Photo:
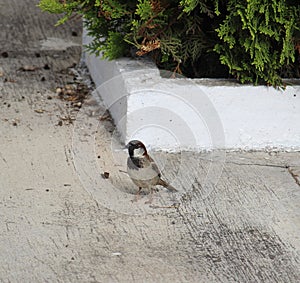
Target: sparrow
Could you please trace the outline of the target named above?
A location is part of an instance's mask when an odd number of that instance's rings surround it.
[[[127,160],[127,171],[131,179],[135,185],[137,185],[139,189],[136,195],[135,201],[137,200],[142,189],[143,188],[150,189],[151,193],[151,201],[146,203],[151,203],[152,199],[153,189],[154,186],[158,185],[162,186],[166,188],[170,191],[174,192],[178,191],[176,189],[161,178],[161,173],[158,167],[154,161],[148,153],[145,146],[141,141],[137,140],[132,140],[125,146],[128,150],[129,156]]]

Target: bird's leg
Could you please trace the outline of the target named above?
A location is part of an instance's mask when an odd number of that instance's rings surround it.
[[[133,202],[137,202],[138,201],[140,197],[140,193],[142,189],[142,187],[139,187],[139,189],[135,196],[135,198],[131,201]]]
[[[146,204],[151,204],[153,200],[153,194],[154,190],[151,186],[150,191],[150,195],[149,200],[144,203]]]

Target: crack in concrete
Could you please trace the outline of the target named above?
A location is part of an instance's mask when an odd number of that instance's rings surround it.
[[[251,163],[242,163],[231,161],[225,163],[238,165],[245,166],[256,166],[269,167],[278,168],[287,169],[289,173],[292,177],[298,186],[300,186],[300,182],[299,175],[295,174],[293,171],[292,167],[288,165],[269,164]]]
[[[291,166],[287,165],[283,165],[273,164],[269,164],[253,163],[242,163],[231,161],[227,162],[226,160],[226,163],[231,164],[246,166],[258,166],[267,167],[280,168],[287,169]]]
[[[300,180],[298,179],[299,175],[295,174],[290,166],[287,167],[288,171],[292,177],[295,181],[298,186],[300,186]]]
[[[287,164],[283,165],[277,164],[271,164],[265,163],[267,164],[257,163],[245,163],[233,161],[225,161],[225,164],[231,164],[243,166],[256,166],[267,167],[278,168],[287,169],[289,173],[292,177],[298,186],[300,186],[300,179],[298,174],[294,173],[292,168],[291,166]],[[209,159],[203,158],[199,158],[202,160],[208,161],[213,163],[214,162],[219,162],[216,160]]]

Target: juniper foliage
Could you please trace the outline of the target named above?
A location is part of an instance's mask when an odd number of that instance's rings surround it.
[[[92,52],[98,54],[103,53],[105,58],[113,59],[123,56],[152,56],[159,67],[169,69],[193,77],[233,77],[243,83],[251,82],[255,84],[264,83],[275,86],[281,86],[283,76],[300,77],[300,3],[296,0],[160,0],[41,0],[39,5],[42,10],[63,15],[58,25],[69,19],[74,12],[83,15],[86,28],[94,40],[87,48]]]

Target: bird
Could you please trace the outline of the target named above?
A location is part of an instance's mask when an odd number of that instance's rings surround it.
[[[166,188],[172,192],[178,191],[172,186],[161,178],[161,173],[157,165],[150,155],[149,155],[145,146],[141,141],[137,140],[131,140],[126,146],[129,155],[127,159],[127,171],[131,179],[135,185],[139,188],[135,198],[133,201],[137,201],[141,192],[142,188],[150,189],[151,195],[151,200],[145,203],[151,203],[152,201],[153,187],[158,185],[162,186]]]

